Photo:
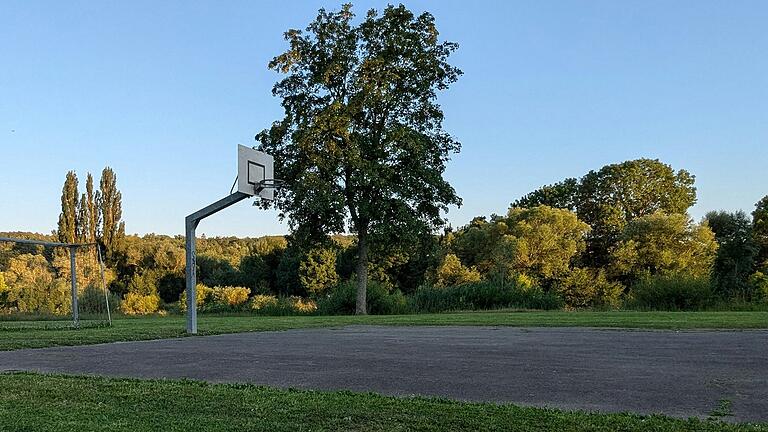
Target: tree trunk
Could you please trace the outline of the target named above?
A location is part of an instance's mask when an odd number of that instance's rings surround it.
[[[356,315],[363,315],[367,314],[367,273],[368,255],[367,234],[366,230],[361,230],[358,233],[357,282]]]

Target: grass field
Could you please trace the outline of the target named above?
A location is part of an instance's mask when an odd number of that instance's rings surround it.
[[[327,327],[359,324],[380,325],[478,325],[501,326],[579,326],[612,328],[665,329],[745,329],[768,328],[768,312],[566,312],[562,311],[528,312],[493,311],[483,312],[383,316],[302,316],[280,317],[242,316],[199,316],[199,330],[202,335],[256,331],[281,330],[296,328]],[[115,319],[113,327],[93,327],[77,329],[61,328],[45,328],[50,322],[0,321],[0,350],[69,345],[78,345],[120,341],[142,340],[181,337],[185,336],[185,318],[181,316],[129,318]]]
[[[154,381],[24,374],[0,374],[0,430],[5,431],[232,431],[320,431],[343,430],[368,431],[479,431],[736,431],[768,431],[765,425],[733,425],[710,420],[682,420],[659,416],[642,416],[631,414],[600,414],[482,403],[469,403],[427,398],[397,398],[370,394],[285,390],[245,385],[208,384],[192,381]]]

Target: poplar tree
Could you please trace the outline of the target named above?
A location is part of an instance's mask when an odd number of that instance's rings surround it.
[[[69,171],[66,176],[62,191],[61,200],[61,212],[59,217],[57,235],[59,241],[65,243],[74,243],[77,238],[77,222],[78,200],[78,180],[75,171]]]
[[[101,211],[97,204],[100,199],[100,193],[98,190],[94,191],[94,183],[93,176],[88,172],[86,183],[86,194],[88,227],[86,242],[96,242],[100,231],[101,217]]]
[[[120,191],[117,188],[117,179],[115,173],[110,167],[106,167],[102,172],[100,182],[100,194],[98,206],[99,206],[102,218],[102,225],[100,242],[105,248],[108,259],[112,259],[116,250],[124,237],[125,233],[124,223],[122,220],[122,199]]]
[[[90,221],[88,215],[87,198],[84,192],[80,197],[77,210],[76,221],[76,233],[75,238],[76,242],[81,243],[87,242],[88,234],[90,230]]]

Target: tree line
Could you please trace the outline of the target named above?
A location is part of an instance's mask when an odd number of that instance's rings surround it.
[[[377,247],[369,257],[367,269],[376,299],[368,311],[382,311],[376,302],[413,302],[423,310],[509,306],[591,308],[636,307],[654,309],[698,309],[717,303],[738,305],[766,303],[768,293],[768,195],[757,203],[752,213],[711,211],[698,224],[686,213],[696,200],[694,176],[656,160],[640,159],[606,166],[583,177],[545,186],[513,202],[505,215],[478,216],[464,226],[418,237],[418,241]],[[323,243],[303,242],[301,236],[199,238],[198,243],[199,282],[206,287],[242,287],[242,291],[205,291],[212,295],[238,293],[241,304],[255,299],[260,304],[283,298],[305,298],[315,302],[335,305],[329,313],[353,313],[356,307],[357,237],[353,235],[332,235]],[[64,241],[96,241],[109,247],[107,275],[110,290],[117,298],[131,298],[125,312],[149,313],[164,309],[177,310],[184,290],[184,240],[183,236],[125,235],[120,213],[120,195],[113,170],[105,169],[99,190],[94,192],[90,175],[75,207],[76,176],[68,172],[64,184],[59,228],[51,236],[10,233],[15,236]],[[4,244],[0,250],[0,303],[7,309],[61,313],[67,309],[69,267],[66,256],[31,246]],[[83,292],[97,283],[95,270],[86,265],[89,255],[78,256]],[[103,216],[106,212],[116,215],[113,236],[120,241],[107,243]],[[117,199],[103,200],[105,193]]]

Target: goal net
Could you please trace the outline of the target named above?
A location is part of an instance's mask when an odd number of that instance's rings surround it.
[[[0,237],[0,330],[10,330],[24,328],[40,328],[87,327],[111,325],[112,312],[116,305],[106,287],[106,277],[101,251],[98,244],[73,244],[52,242],[42,238],[20,238]]]

